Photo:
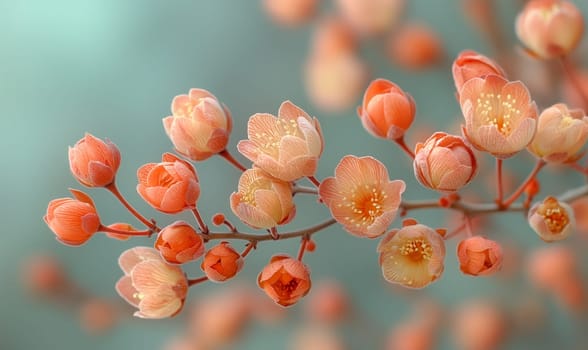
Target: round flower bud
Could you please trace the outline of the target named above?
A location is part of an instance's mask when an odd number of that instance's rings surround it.
[[[204,252],[204,243],[202,238],[197,233],[194,228],[184,221],[177,221],[161,229],[154,246],[161,254],[166,261],[173,264],[182,264],[199,258]]]
[[[494,273],[500,269],[503,259],[503,254],[501,246],[497,242],[478,236],[463,239],[457,246],[457,255],[460,265],[460,270],[465,274],[475,276],[489,275]]]

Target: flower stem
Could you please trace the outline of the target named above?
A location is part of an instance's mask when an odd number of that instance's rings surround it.
[[[412,159],[416,158],[415,157],[415,155],[406,144],[403,136],[399,138],[394,140],[407,155]]]
[[[203,277],[193,279],[189,279],[187,280],[189,288],[190,287],[200,283],[204,282],[208,280],[208,278],[207,276],[203,276]]]
[[[308,187],[295,184],[293,187],[293,194],[301,193],[308,194],[318,194],[318,190],[315,188]]]
[[[112,233],[130,236],[144,236],[149,237],[155,232],[151,229],[149,229],[142,231],[133,231],[117,229],[111,227],[105,226],[101,224],[99,227],[98,231]]]
[[[245,171],[246,169],[243,165],[234,158],[227,149],[226,149],[218,153],[218,154],[238,169],[242,171]]]
[[[306,249],[306,246],[309,240],[309,236],[307,235],[306,235],[302,237],[301,243],[299,251],[297,258],[297,260],[302,261],[302,259]]]
[[[206,235],[209,233],[209,229],[207,225],[204,222],[197,208],[194,208],[191,210],[198,223],[200,229],[203,234]]]
[[[527,185],[533,181],[539,172],[547,163],[540,158],[531,172],[526,179],[512,195],[507,199],[503,202],[503,206],[508,208],[513,202],[517,200],[524,191]]]
[[[320,185],[320,181],[319,181],[313,176],[308,176],[307,178],[318,188]]]
[[[247,245],[245,249],[241,254],[241,257],[245,258],[250,252],[251,251],[256,247],[257,243],[254,241],[250,241]]]
[[[146,226],[153,231],[159,232],[160,230],[155,223],[147,219],[134,209],[126,199],[122,195],[113,181],[112,183],[104,187],[113,194],[130,213],[134,216]]]
[[[496,177],[497,195],[496,202],[499,207],[503,207],[503,185],[502,172],[503,160],[498,158],[496,160]]]

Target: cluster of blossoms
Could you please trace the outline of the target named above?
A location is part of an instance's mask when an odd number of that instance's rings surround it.
[[[421,185],[440,194],[432,201],[413,202],[402,199],[407,185],[400,179],[391,179],[385,164],[370,156],[345,155],[334,170],[334,176],[319,181],[315,176],[325,144],[319,121],[291,102],[282,102],[277,114],[257,113],[250,117],[247,126],[247,138],[238,142],[237,150],[253,164],[247,169],[226,150],[233,125],[230,112],[214,95],[204,89],[191,89],[187,95],[176,96],[171,103],[172,115],[163,119],[164,128],[178,155],[164,153],[160,162],[142,165],[137,172],[137,191],[144,201],[160,212],[174,215],[188,210],[193,213],[196,225],[178,220],[162,228],[136,211],[119,192],[115,180],[122,157],[114,143],[87,134],[69,150],[70,171],[83,186],[108,189],[145,227],[143,231],[125,223],[103,224],[91,198],[81,191],[72,190],[73,198],[54,199],[48,206],[45,221],[61,242],[74,246],[84,244],[98,231],[117,239],[157,234],[153,247],[135,247],[124,252],[118,259],[124,274],[115,287],[123,298],[138,309],[137,317],[161,318],[176,315],[183,306],[189,287],[205,281],[224,282],[236,276],[242,268],[246,257],[260,241],[301,238],[300,249],[296,257],[286,254],[276,254],[258,275],[258,284],[273,301],[282,306],[293,305],[311,289],[310,269],[303,261],[304,252],[316,249],[311,235],[336,223],[353,236],[372,239],[381,238],[377,248],[383,277],[389,282],[411,288],[423,288],[442,276],[446,252],[445,241],[463,232],[466,236],[458,244],[456,253],[462,273],[473,276],[491,275],[500,269],[504,257],[499,242],[472,233],[471,218],[477,215],[505,211],[527,211],[530,226],[546,243],[563,239],[575,229],[574,213],[566,202],[585,194],[588,190],[583,188],[566,197],[549,196],[531,207],[530,203],[538,192],[536,175],[547,164],[575,165],[588,138],[588,119],[583,112],[558,103],[540,112],[524,82],[509,79],[503,68],[490,58],[473,51],[462,51],[453,62],[452,71],[458,101],[463,115],[462,136],[437,131],[412,149],[405,143],[404,136],[415,120],[416,104],[413,98],[395,83],[382,78],[372,81],[365,91],[358,115],[362,125],[372,136],[394,142],[412,158],[415,177]],[[547,58],[562,57],[576,46],[581,35],[582,18],[568,1],[530,1],[517,20],[517,31],[521,40],[536,56]],[[216,155],[221,156],[242,172],[236,190],[229,197],[230,210],[243,224],[268,234],[243,233],[220,212],[211,220],[215,226],[225,225],[229,231],[212,233],[197,209],[201,189],[200,180],[192,162],[200,162]],[[478,172],[477,151],[496,157],[497,195],[493,203],[471,203],[462,200],[458,192],[475,178]],[[295,193],[313,194],[329,209],[332,218],[300,231],[280,232],[279,227],[292,221],[296,215]],[[404,219],[400,228],[391,228],[396,218],[414,210],[431,207],[456,209],[463,213],[463,224],[455,230],[434,229],[412,219]],[[537,164],[527,179],[507,198],[502,195],[502,161],[526,149],[537,158]],[[181,266],[199,260],[204,276],[188,279]],[[228,240],[243,240],[248,242],[241,253]],[[307,180],[315,187],[303,187],[299,182]],[[527,197],[523,204],[515,203],[524,193]],[[213,240],[222,240],[218,245],[208,246]]]

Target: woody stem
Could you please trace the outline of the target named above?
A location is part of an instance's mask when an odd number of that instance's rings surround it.
[[[204,222],[197,208],[194,208],[191,210],[198,223],[200,229],[203,234],[207,235],[209,231],[209,229],[207,225]]]
[[[208,280],[208,278],[207,276],[203,276],[203,277],[193,279],[189,279],[187,280],[188,284],[189,288],[190,287],[197,284],[204,282]]]
[[[306,249],[306,246],[309,240],[309,237],[306,235],[302,237],[300,248],[298,253],[297,260],[302,261],[302,259]]]
[[[415,155],[406,144],[403,136],[399,138],[394,140],[400,147],[410,158],[414,159],[415,157]]]
[[[227,149],[226,149],[218,153],[218,154],[238,169],[242,171],[245,171],[246,169],[243,165],[234,158]]]
[[[527,185],[533,181],[539,172],[547,163],[540,158],[531,172],[526,179],[519,187],[509,198],[505,200],[503,204],[505,207],[509,207],[513,202],[517,200],[524,191]]]
[[[158,233],[160,230],[155,223],[147,219],[143,216],[131,206],[129,202],[124,198],[116,186],[115,181],[110,184],[104,187],[113,194],[129,212],[150,229]]]
[[[497,158],[496,161],[496,177],[497,195],[496,202],[499,206],[503,207],[503,187],[502,170],[503,160]]]

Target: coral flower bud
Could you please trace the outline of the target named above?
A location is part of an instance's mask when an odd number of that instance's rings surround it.
[[[535,204],[530,210],[528,216],[529,224],[542,240],[549,242],[565,239],[575,228],[575,224],[574,213],[571,207],[567,203],[559,202],[555,197],[549,196],[541,203]]]
[[[288,223],[295,215],[295,207],[292,198],[292,187],[291,183],[283,181],[273,178],[262,170],[254,168],[247,170],[241,175],[238,186],[238,191],[231,194],[230,199],[230,205],[232,210],[240,220],[254,228],[271,228],[279,225]]]
[[[201,89],[190,89],[188,95],[179,95],[174,98],[171,105],[172,115],[162,119],[166,133],[172,142],[177,152],[195,161],[204,160],[222,151],[226,148],[232,128],[232,118],[227,108],[219,102],[217,98],[208,91]]]
[[[565,104],[556,104],[544,110],[539,116],[536,134],[528,148],[531,153],[547,162],[554,163],[566,163],[575,161],[583,155],[580,151],[588,139],[588,118],[581,109],[569,110]]]
[[[401,196],[405,189],[405,183],[401,180],[390,181],[386,167],[375,158],[369,157],[344,156],[335,169],[335,177],[330,177],[322,181],[319,188],[319,197],[329,209],[334,219],[342,225],[350,233],[357,236],[372,238],[382,235],[395,218],[401,202]]]
[[[423,288],[440,277],[444,269],[445,247],[444,241],[441,235],[433,229],[421,224],[411,222],[402,228],[390,231],[380,242],[377,249],[379,253],[379,261],[384,277],[388,282],[402,285],[409,288]]]
[[[516,19],[516,33],[518,37],[531,53],[543,59],[550,59],[560,57],[568,54],[576,47],[581,40],[584,28],[583,16],[577,7],[571,1],[549,0],[532,0],[527,3]]]
[[[318,120],[309,116],[306,112],[289,101],[285,101],[280,106],[277,118],[271,114],[259,113],[252,115],[248,122],[248,140],[241,140],[238,144],[238,150],[258,167],[262,169],[274,177],[284,181],[292,181],[305,176],[313,176],[316,170],[319,158],[323,150],[323,137]]]
[[[264,0],[263,5],[264,9],[271,19],[277,23],[286,26],[296,26],[302,24],[310,19],[316,11],[318,0]]]
[[[459,93],[463,85],[469,80],[476,77],[482,78],[488,75],[496,75],[505,78],[507,77],[503,69],[495,62],[489,58],[472,50],[465,50],[467,51],[462,51],[454,61],[452,65],[452,73],[456,89]]]
[[[443,55],[443,46],[440,38],[434,30],[423,24],[407,24],[391,37],[388,43],[387,53],[391,60],[402,67],[415,70],[428,68],[439,62]]]
[[[196,259],[203,255],[204,251],[204,242],[200,235],[198,235],[195,229],[187,223],[183,221],[177,221],[161,229],[154,246],[160,252],[162,257],[169,263],[176,264],[182,264]]]
[[[258,286],[264,290],[266,294],[278,304],[286,307],[295,304],[299,299],[307,294],[311,287],[310,273],[308,267],[303,263],[286,255],[274,255],[271,259],[258,276]]]
[[[503,259],[502,247],[497,242],[478,236],[474,236],[463,240],[458,244],[457,251],[457,255],[460,265],[460,270],[465,274],[475,276],[480,276],[491,275],[500,269]]]
[[[119,259],[119,264],[125,275],[116,283],[116,289],[119,295],[138,310],[134,315],[141,318],[159,319],[174,316],[182,309],[188,290],[188,280],[180,267],[166,263],[161,257],[157,250],[147,247],[134,247],[122,253]]]
[[[84,244],[99,230],[100,224],[100,220],[94,204],[91,198],[86,194],[80,191],[71,189],[70,191],[75,198],[61,198],[53,200],[49,203],[44,220],[56,236],[56,238],[64,244],[76,246]]]
[[[235,276],[240,271],[244,264],[244,260],[240,254],[231,246],[229,242],[222,242],[207,251],[201,264],[201,268],[205,273],[209,280],[216,282],[222,282]]]
[[[91,187],[106,187],[114,182],[116,173],[119,167],[121,158],[120,153],[116,145],[108,140],[101,140],[86,132],[84,137],[77,142],[74,146],[69,148],[68,153],[70,169],[77,181],[86,186]]]
[[[134,231],[138,231],[136,228],[131,225],[127,223],[114,223],[107,226],[109,228],[115,229],[116,230],[127,231],[131,233]],[[118,233],[106,232],[105,231],[105,235],[111,238],[117,239],[120,240],[128,240],[131,236],[132,235]]]
[[[395,140],[401,138],[413,122],[416,110],[414,101],[412,97],[395,84],[385,79],[377,79],[372,81],[366,90],[363,99],[362,106],[358,108],[358,114],[365,129],[374,136],[391,140]]]
[[[436,132],[423,143],[417,143],[415,150],[415,158],[413,164],[415,175],[418,181],[425,187],[436,190],[446,192],[452,192],[458,190],[470,182],[477,172],[477,161],[472,149],[465,142],[461,137],[451,135],[441,132]]]
[[[494,75],[488,75],[483,78],[471,78],[463,86],[460,92],[460,101],[461,109],[465,119],[465,127],[462,127],[462,132],[475,148],[490,153],[496,157],[502,159],[510,157],[525,148],[531,142],[536,130],[537,109],[535,104],[531,99],[529,92],[525,85],[519,81],[510,82],[501,77]]]
[[[158,163],[149,163],[144,165],[139,168],[137,174],[139,183],[137,187],[137,191],[146,202],[156,209],[165,213],[178,213],[185,209],[194,208],[200,193],[200,187],[196,171],[191,164],[169,153],[165,153],[162,157],[162,162]]]

